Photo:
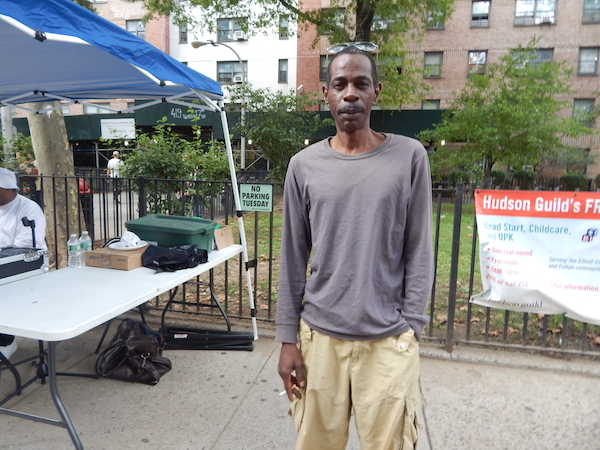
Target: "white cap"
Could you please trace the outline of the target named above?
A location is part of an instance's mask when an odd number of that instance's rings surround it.
[[[118,156],[119,154],[119,152],[117,151],[113,151],[113,156]]]
[[[9,189],[14,189],[18,191],[20,190],[17,184],[17,179],[15,173],[9,170],[4,168],[0,168],[0,188]]]

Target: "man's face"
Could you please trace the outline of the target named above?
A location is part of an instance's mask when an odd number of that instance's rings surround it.
[[[16,196],[16,191],[13,189],[8,189],[0,188],[0,206],[3,206],[11,202]]]
[[[372,107],[377,101],[381,88],[381,83],[374,84],[371,69],[371,64],[367,56],[358,54],[343,54],[336,57],[331,64],[329,85],[323,88],[324,99],[330,109],[338,130],[349,133],[370,127],[369,115]]]

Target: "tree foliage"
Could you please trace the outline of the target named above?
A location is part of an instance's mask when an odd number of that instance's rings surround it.
[[[268,88],[254,89],[249,85],[243,86],[239,85],[230,89],[233,100],[244,101],[246,112],[243,121],[239,122],[236,128],[242,135],[252,141],[252,145],[258,149],[271,165],[270,176],[273,181],[283,181],[291,157],[303,148],[305,139],[313,133],[324,126],[333,124],[332,119],[322,119],[318,112],[306,110],[306,107],[314,104],[316,100],[308,95],[297,96],[293,93],[286,94],[280,91],[274,92]]]
[[[150,211],[173,214],[185,214],[190,212],[183,209],[185,202],[180,202],[184,196],[197,196],[199,203],[208,204],[208,197],[215,193],[211,182],[221,182],[230,178],[230,173],[224,143],[216,141],[203,142],[199,139],[187,140],[173,131],[173,125],[168,123],[165,116],[154,129],[152,133],[142,133],[136,137],[136,149],[128,150],[123,144],[123,140],[107,140],[109,148],[120,150],[124,155],[123,176],[135,178],[141,177],[163,181],[148,183],[148,202]],[[193,125],[194,135],[199,136],[198,125]]]
[[[566,99],[571,87],[569,80],[572,70],[566,62],[536,62],[535,46],[538,41],[534,38],[528,45],[507,53],[498,62],[486,66],[486,75],[477,75],[469,78],[464,89],[459,93],[434,129],[424,131],[418,136],[421,140],[439,143],[443,140],[457,145],[439,146],[432,158],[433,166],[452,168],[465,168],[482,167],[485,181],[496,164],[520,168],[524,165],[536,165],[543,161],[576,161],[582,163],[583,151],[568,145],[569,139],[580,135],[594,133],[582,120],[561,114],[572,106]]]
[[[93,6],[92,2],[91,2],[88,0],[71,0],[75,3],[93,12],[96,12],[95,8]]]
[[[0,151],[0,165],[14,171],[18,171],[20,165],[29,161],[34,160],[33,148],[30,136],[26,136],[18,131],[10,142],[11,151],[8,155]],[[0,136],[0,147],[3,147],[6,139]]]
[[[215,32],[218,18],[238,17],[247,19],[242,25],[249,35],[263,33],[278,32],[282,18],[297,24],[299,34],[315,26],[319,36],[327,36],[330,43],[370,41],[379,45],[377,59],[385,79],[386,87],[382,92],[379,105],[397,108],[402,104],[406,104],[421,100],[428,87],[423,78],[420,66],[416,59],[417,55],[407,51],[407,43],[419,40],[431,19],[442,22],[450,18],[455,0],[330,0],[328,8],[319,8],[308,11],[300,10],[299,0],[190,0],[184,3],[177,0],[144,0],[148,13],[146,20],[155,14],[172,16],[177,23],[187,23],[192,29]],[[196,21],[195,16],[199,9],[202,19]],[[317,36],[314,45],[319,41]]]

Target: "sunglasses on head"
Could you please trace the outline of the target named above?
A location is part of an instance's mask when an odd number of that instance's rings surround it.
[[[334,54],[338,53],[347,47],[352,46],[357,48],[362,51],[369,52],[373,52],[378,49],[378,45],[371,42],[348,42],[344,43],[335,44],[327,49],[327,54]]]

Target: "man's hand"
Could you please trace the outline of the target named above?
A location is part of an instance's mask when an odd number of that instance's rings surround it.
[[[290,343],[282,343],[278,368],[278,372],[284,383],[285,390],[287,394],[289,401],[293,401],[294,397],[301,398],[301,394],[297,388],[304,388],[305,384],[305,379],[304,368],[301,353],[296,344]]]

